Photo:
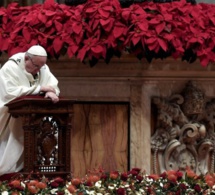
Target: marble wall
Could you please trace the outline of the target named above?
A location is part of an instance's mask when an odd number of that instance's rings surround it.
[[[152,114],[151,107],[151,100],[153,96],[167,97],[175,93],[181,92],[187,82],[191,80],[199,86],[205,93],[208,98],[215,96],[215,89],[214,85],[215,77],[215,69],[212,64],[207,67],[202,67],[198,61],[192,64],[179,60],[175,60],[171,58],[163,60],[155,60],[150,63],[144,60],[140,61],[130,55],[126,54],[120,59],[116,58],[112,59],[110,63],[106,64],[102,61],[97,64],[93,67],[90,67],[88,63],[84,64],[75,59],[62,58],[57,61],[55,60],[50,60],[49,65],[53,72],[59,78],[62,95],[79,101],[117,102],[118,101],[130,103],[130,145],[129,143],[130,151],[130,167],[139,167],[143,169],[147,172],[151,172],[151,150],[150,145],[151,137],[153,132],[151,118]]]
[[[82,63],[78,60],[73,58],[63,57],[57,60],[53,59],[49,60],[48,64],[53,73],[58,78],[61,91],[61,96],[84,102],[127,102],[130,104],[129,115],[130,143],[128,143],[129,149],[129,162],[130,168],[136,167],[140,167],[148,173],[152,171],[151,137],[154,132],[152,117],[154,113],[151,108],[152,97],[156,96],[161,97],[168,97],[176,93],[180,93],[188,81],[193,81],[198,87],[202,89],[208,99],[215,97],[215,89],[214,85],[215,79],[215,68],[214,64],[211,64],[207,67],[202,67],[198,61],[192,64],[183,61],[170,58],[163,60],[154,60],[150,63],[144,60],[140,61],[133,56],[125,53],[121,58],[113,58],[108,65],[102,61],[101,61],[92,68],[88,63]],[[8,59],[5,56],[1,56],[1,65]]]

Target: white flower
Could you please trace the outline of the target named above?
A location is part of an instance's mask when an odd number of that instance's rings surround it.
[[[95,183],[95,187],[96,187],[100,188],[102,185],[101,186],[102,182],[103,181],[98,181]]]
[[[51,192],[51,194],[55,194],[58,190],[59,189],[53,189],[49,192]]]
[[[70,186],[72,184],[71,181],[66,183],[66,187]]]
[[[69,189],[65,189],[65,194],[68,195],[73,195],[67,190]]]
[[[4,191],[0,194],[3,195],[8,195],[10,194],[6,191]]]
[[[21,185],[24,189],[26,186],[26,184],[22,182],[21,181]]]
[[[153,182],[153,179],[151,178],[146,178],[146,181],[149,182]]]
[[[95,195],[98,194],[94,191],[90,191],[86,190],[87,194],[91,195]]]
[[[115,188],[114,184],[113,186],[108,186],[108,189],[112,190],[116,189]]]
[[[144,190],[140,188],[139,190],[141,193],[142,195],[145,191]]]
[[[144,193],[143,194],[144,190],[143,192],[135,192],[135,195],[143,195]]]

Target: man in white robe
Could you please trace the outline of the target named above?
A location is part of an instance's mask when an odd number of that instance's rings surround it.
[[[29,95],[37,95],[43,93],[45,98],[49,98],[55,103],[59,101],[59,94],[58,81],[52,73],[51,73],[49,68],[46,64],[47,58],[47,54],[44,48],[38,45],[34,45],[27,52],[23,53],[19,53],[12,56],[3,66],[0,70],[0,176],[8,173],[12,173],[20,171],[23,167],[23,156],[24,144],[23,131],[22,127],[21,118],[13,118],[8,112],[8,108],[4,105],[9,102],[19,97]]]

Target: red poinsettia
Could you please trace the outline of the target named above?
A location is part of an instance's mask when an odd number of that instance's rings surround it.
[[[135,55],[139,58],[140,56],[148,58],[170,56],[175,58],[192,59],[198,58],[203,66],[207,66],[210,62],[215,62],[215,5],[202,3],[194,5],[186,2],[186,0],[174,1],[170,3],[160,3],[146,2],[133,4],[126,8],[122,8],[118,0],[89,0],[84,4],[76,6],[69,6],[57,3],[53,0],[46,0],[44,4],[35,4],[31,6],[21,7],[16,3],[12,3],[6,8],[0,7],[0,52],[6,52],[11,55],[17,52],[24,51],[32,45],[36,44],[40,44],[45,47],[50,57],[58,57],[66,53],[70,57],[76,57],[83,61],[110,57],[110,52],[120,53],[125,50]],[[187,56],[188,54],[194,56]]]
[[[105,48],[106,49],[103,43],[101,42],[96,38],[91,38],[91,37],[83,41],[84,46],[79,50],[78,55],[77,57],[80,58],[81,61],[83,61],[86,55],[91,59],[92,59],[92,57],[98,58],[103,57],[105,57],[106,52]]]
[[[8,23],[8,18],[7,16],[6,9],[2,7],[1,9],[0,7],[0,16],[2,19],[0,26],[0,51],[7,51],[8,49],[9,39],[10,23],[9,21]]]

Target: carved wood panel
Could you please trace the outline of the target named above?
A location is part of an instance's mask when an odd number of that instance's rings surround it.
[[[85,104],[74,104],[74,129],[71,133],[71,162],[72,174],[76,176],[84,176],[88,170],[92,170],[96,168],[102,167],[105,171],[109,171],[118,170],[124,171],[128,170],[128,166],[129,162],[128,153],[129,144],[128,137],[128,112],[129,108],[128,104],[119,104],[115,103],[105,104],[100,103],[98,104],[89,103]]]

